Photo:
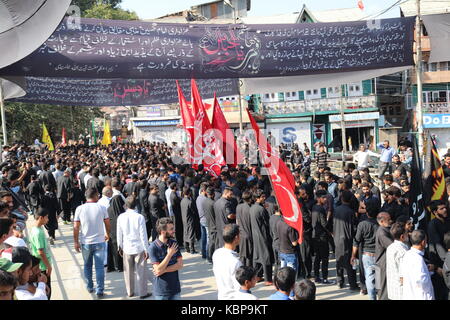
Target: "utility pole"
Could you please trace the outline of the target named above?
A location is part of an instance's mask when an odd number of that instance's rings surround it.
[[[6,120],[4,106],[4,97],[3,92],[2,83],[0,80],[0,108],[2,123],[3,142],[3,146],[7,145],[7,139],[6,124]]]
[[[239,125],[240,135],[244,134],[243,133],[243,98],[241,92],[241,82],[239,78],[238,89],[239,111]],[[230,0],[224,0],[224,4],[228,6],[232,9],[233,13],[233,17],[234,25],[236,28],[237,20],[237,15],[235,6],[231,2]]]
[[[419,154],[424,155],[424,144],[423,125],[422,102],[422,66],[421,35],[422,35],[421,28],[421,21],[420,0],[416,0],[417,11],[416,24],[416,61],[415,68],[417,83],[417,102],[416,106],[417,126],[418,138],[419,150]]]
[[[339,85],[339,103],[340,107],[341,123],[341,129],[342,135],[341,133],[342,141],[342,165],[344,168],[345,162],[345,153],[347,152],[346,141],[346,131],[345,122],[344,111],[344,107],[342,99],[343,94],[342,89],[342,85]]]

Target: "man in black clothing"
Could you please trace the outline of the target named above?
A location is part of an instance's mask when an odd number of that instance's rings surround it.
[[[208,229],[208,250],[207,259],[210,264],[212,264],[212,256],[214,252],[216,247],[216,243],[217,233],[215,219],[216,219],[214,209],[214,203],[215,191],[213,187],[208,187],[206,194],[207,198],[203,201],[203,209],[206,220],[206,222]]]
[[[252,237],[251,223],[250,218],[251,196],[250,192],[246,191],[242,194],[243,203],[242,203],[237,206],[236,212],[236,216],[237,224],[240,230],[239,235],[240,235],[239,252],[240,259],[243,265],[251,267],[252,265],[253,246]]]
[[[273,284],[272,279],[272,265],[274,262],[272,242],[270,235],[269,215],[267,211],[264,207],[264,203],[266,198],[264,191],[259,188],[254,194],[255,203],[251,206],[250,211],[252,231],[252,238],[254,246],[253,255],[253,261],[254,267],[258,272],[258,279],[261,279],[262,272],[264,273],[265,283],[268,286]]]
[[[98,192],[98,194],[102,194],[102,192],[104,185],[103,180],[102,182],[99,178],[100,171],[98,168],[94,168],[92,171],[92,177],[88,180],[86,185],[86,189],[95,188]]]
[[[184,235],[184,234],[181,211],[181,198],[177,193],[177,191],[178,187],[176,182],[172,182],[169,187],[172,191],[169,198],[172,211],[173,211],[173,217],[175,228],[175,237],[180,248],[181,247],[182,247]]]
[[[299,236],[297,231],[293,228],[287,224],[283,217],[276,225],[277,232],[279,239],[279,259],[281,264],[280,267],[282,268],[287,266],[292,268],[298,272],[298,259],[296,247],[298,246],[298,240]]]
[[[303,227],[303,240],[299,247],[300,257],[301,257],[300,262],[299,275],[303,278],[311,279],[312,263],[312,232],[311,215],[312,209],[315,203],[314,199],[310,198],[308,193],[306,189],[302,186],[298,188],[298,200],[300,204],[302,209]]]
[[[36,213],[41,203],[41,199],[44,193],[44,191],[38,180],[36,176],[32,176],[30,184],[28,185],[26,190],[27,190],[29,202],[30,206],[34,215]]]
[[[223,247],[224,243],[222,235],[223,227],[227,224],[229,224],[236,219],[236,212],[232,208],[232,204],[231,200],[233,197],[233,192],[231,188],[227,187],[224,190],[221,198],[215,202],[214,207],[216,228],[217,232],[217,238],[216,249]]]
[[[430,211],[436,217],[428,223],[428,246],[430,263],[434,265],[435,269],[442,268],[449,248],[445,246],[444,239],[445,234],[450,231],[450,220],[448,216],[447,208],[445,202],[439,200],[435,200],[430,203]],[[435,300],[446,300],[448,296],[448,292],[443,278],[439,274],[435,272],[432,277],[432,280],[435,293]]]
[[[56,190],[56,182],[54,177],[51,171],[50,172],[50,167],[49,163],[44,163],[43,166],[43,170],[40,174],[39,177],[39,181],[43,189],[45,190],[45,186],[48,185],[50,186],[50,190],[53,192],[57,191]]]
[[[312,239],[314,255],[314,268],[315,282],[318,283],[331,284],[332,282],[328,280],[328,270],[329,254],[328,237],[330,233],[327,229],[326,211],[324,207],[327,200],[326,191],[322,190],[316,191],[316,199],[317,203],[312,207]],[[320,265],[322,265],[322,280],[320,277]]]
[[[393,222],[389,213],[385,212],[380,212],[377,217],[377,221],[379,225],[376,233],[375,254],[375,262],[376,266],[375,271],[376,286],[375,286],[377,290],[378,300],[387,300],[387,289],[386,266],[386,250],[388,246],[394,242],[394,238],[390,232],[390,227]]]
[[[279,243],[279,234],[277,229],[277,225],[280,220],[282,220],[282,218],[281,213],[277,204],[276,203],[273,207],[274,211],[272,215],[270,215],[269,221],[270,233],[272,240],[272,245],[275,263],[275,274],[277,274],[280,262],[279,257],[280,244]]]
[[[391,167],[392,165],[392,172],[396,171],[394,170],[399,170],[401,176],[406,176],[407,172],[407,166],[401,162],[400,157],[398,154],[392,157],[392,162]]]
[[[392,221],[396,221],[399,216],[404,215],[408,215],[408,206],[401,206],[398,201],[401,196],[401,190],[398,188],[393,186],[383,190],[383,194],[385,198],[385,202],[381,208],[381,211],[389,213]]]
[[[349,207],[352,195],[350,191],[346,190],[341,193],[341,205],[337,207],[334,213],[333,233],[336,251],[335,255],[336,257],[336,263],[337,281],[340,288],[344,288],[344,269],[345,269],[348,277],[348,281],[350,286],[349,290],[359,290],[356,281],[356,273],[353,269],[350,263],[350,259],[352,250],[352,245],[354,233],[355,219],[355,211]]]
[[[368,201],[364,204],[367,218],[363,220],[358,224],[356,234],[353,243],[352,255],[350,263],[353,265],[358,257],[363,268],[366,288],[370,300],[376,300],[375,277],[375,254],[376,232],[378,228],[378,224],[376,218],[379,211],[379,207],[377,201]],[[360,287],[363,287],[362,282]]]
[[[150,186],[150,194],[148,198],[148,202],[150,217],[152,225],[152,241],[153,241],[158,237],[158,233],[156,229],[156,222],[158,219],[166,216],[165,211],[165,204],[163,200],[159,197],[159,189],[157,185],[154,184]]]
[[[131,181],[126,184],[122,190],[125,197],[127,197],[133,195],[137,196],[138,192],[138,175],[136,174],[132,174],[131,179]]]
[[[73,195],[73,184],[71,174],[72,173],[70,168],[67,168],[64,172],[62,177],[61,175],[57,180],[57,191],[56,195],[58,200],[59,206],[63,213],[63,220],[65,224],[71,221],[71,202]]]

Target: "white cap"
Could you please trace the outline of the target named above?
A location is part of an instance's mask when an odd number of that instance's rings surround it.
[[[20,238],[13,236],[10,237],[4,241],[4,243],[13,247],[27,247],[27,246],[24,240]]]

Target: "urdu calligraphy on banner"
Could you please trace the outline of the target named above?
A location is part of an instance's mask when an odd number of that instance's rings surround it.
[[[151,79],[147,80],[133,79],[96,79],[52,78],[46,78],[26,77],[27,93],[25,97],[10,100],[20,102],[64,105],[99,106],[118,106],[163,104],[178,103],[178,98],[177,89],[175,80],[171,79]],[[237,95],[238,93],[238,79],[199,79],[198,84],[202,96],[206,99],[213,98],[215,92],[219,97]],[[190,100],[190,80],[182,79],[178,82]]]
[[[69,30],[65,19],[43,45],[27,57],[12,65],[0,70],[0,75],[47,77],[68,77],[104,79],[110,78],[137,79],[186,79],[274,77],[365,70],[413,65],[413,30],[414,18],[381,19],[376,27],[369,21],[267,25],[201,24],[184,24],[88,19],[82,18],[79,30]]]

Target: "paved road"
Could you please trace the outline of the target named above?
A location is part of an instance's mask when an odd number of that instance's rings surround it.
[[[98,298],[94,295],[87,292],[83,279],[83,264],[82,255],[74,250],[72,225],[63,225],[61,222],[59,228],[56,232],[56,242],[51,248],[53,256],[52,291],[52,300],[93,300]],[[180,272],[182,299],[201,300],[216,300],[218,295],[211,265],[205,262],[200,255],[183,252],[184,267]],[[105,295],[102,300],[117,300],[140,299],[135,297],[127,298],[123,273],[113,272],[106,273],[105,284]],[[317,300],[368,300],[368,296],[363,296],[358,293],[351,292],[347,289],[340,289],[335,285],[326,285],[318,284],[317,289]],[[260,299],[266,299],[275,291],[275,287],[267,287],[260,283],[251,291]],[[330,280],[335,280],[335,261],[330,260]],[[32,215],[28,221],[29,229],[33,221]],[[151,278],[149,284],[149,291],[151,291]],[[149,300],[154,299],[149,296]]]

